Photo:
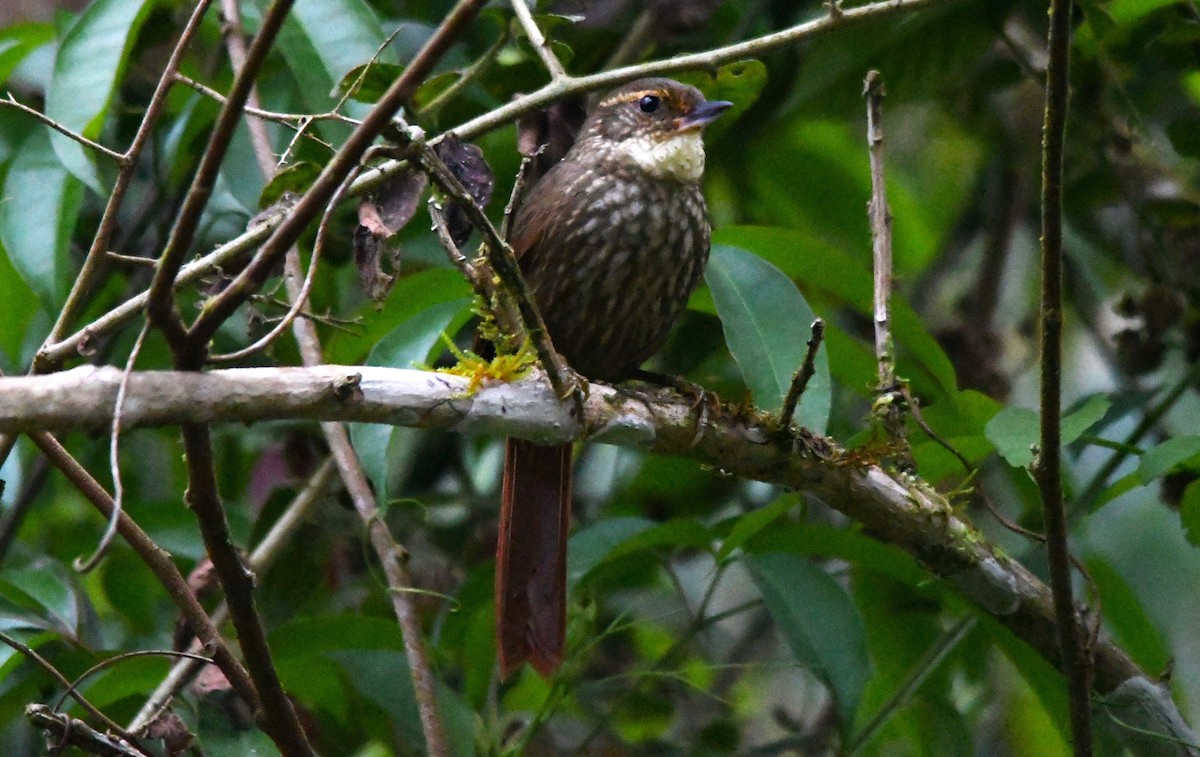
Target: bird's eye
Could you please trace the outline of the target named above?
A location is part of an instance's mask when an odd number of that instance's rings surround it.
[[[650,114],[655,113],[659,108],[661,104],[661,98],[654,95],[646,95],[641,98],[638,103],[639,108],[643,113]]]

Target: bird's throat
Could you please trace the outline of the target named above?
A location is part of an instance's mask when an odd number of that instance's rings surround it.
[[[672,179],[685,182],[699,182],[703,174],[705,163],[704,147],[700,130],[693,129],[666,136],[650,135],[624,140],[619,143],[619,149],[623,156],[654,177],[661,179]]]

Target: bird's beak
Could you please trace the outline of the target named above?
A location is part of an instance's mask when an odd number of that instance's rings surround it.
[[[678,119],[678,131],[702,128],[713,121],[734,104],[727,101],[706,101],[700,103],[688,114]]]

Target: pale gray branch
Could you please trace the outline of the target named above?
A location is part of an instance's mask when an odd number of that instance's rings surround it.
[[[849,459],[833,441],[805,433],[780,435],[765,424],[725,408],[707,409],[702,418],[690,399],[657,390],[636,398],[593,382],[584,408],[589,439],[688,457],[740,477],[774,483],[805,492],[861,523],[873,537],[904,550],[1056,665],[1060,664],[1050,591],[1036,576],[990,543],[937,492],[920,480]],[[205,373],[141,372],[130,375],[122,422],[125,428],[191,423],[309,420],[387,423],[443,430],[517,436],[543,442],[559,442],[579,437],[583,427],[571,418],[572,402],[558,400],[542,373],[512,384],[492,382],[470,395],[466,378],[440,373],[361,366],[325,366],[305,368],[257,368],[218,370]],[[122,373],[118,368],[86,366],[47,376],[0,378],[0,431],[103,429],[108,425]],[[1163,724],[1173,738],[1196,744],[1161,685],[1142,672],[1113,640],[1102,633],[1095,648],[1095,694],[1120,698],[1124,721]],[[1132,690],[1160,692],[1161,696],[1121,697]]]

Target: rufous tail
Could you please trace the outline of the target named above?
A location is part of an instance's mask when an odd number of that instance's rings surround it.
[[[501,676],[505,678],[526,660],[543,677],[550,677],[562,663],[565,635],[566,609],[566,546],[571,496],[571,445],[543,446],[510,437],[506,442],[495,585],[498,653]]]

